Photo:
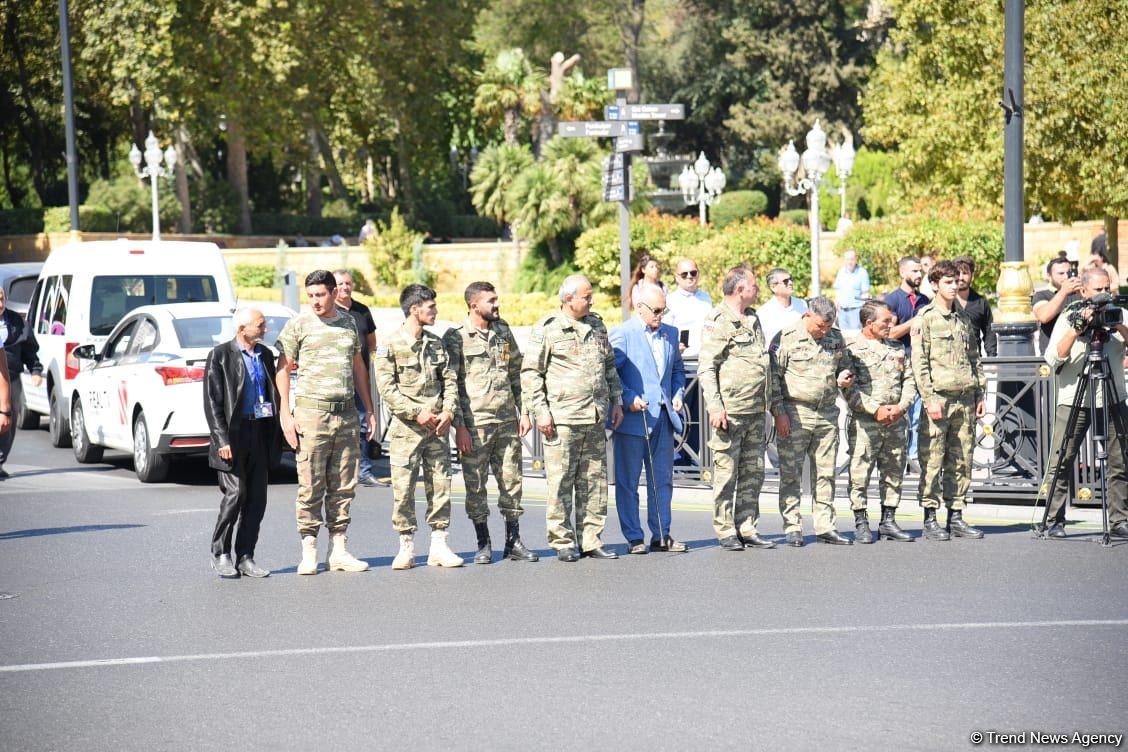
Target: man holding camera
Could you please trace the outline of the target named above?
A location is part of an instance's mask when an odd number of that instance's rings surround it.
[[[1046,275],[1052,286],[1053,290],[1042,290],[1035,292],[1032,298],[1032,314],[1039,324],[1039,344],[1043,355],[1048,354],[1048,343],[1061,311],[1073,303],[1079,300],[1078,291],[1081,286],[1076,269],[1076,263],[1061,255],[1050,260],[1046,267]]]
[[[1091,304],[1096,296],[1111,293],[1109,275],[1101,269],[1090,269],[1081,274],[1080,301],[1064,310],[1055,325],[1044,355],[1046,362],[1056,369],[1057,400],[1052,444],[1049,456],[1050,472],[1062,454],[1064,471],[1049,493],[1047,519],[1048,527],[1038,524],[1037,532],[1049,538],[1064,538],[1065,504],[1068,494],[1068,478],[1092,420],[1102,420],[1101,411],[1106,409],[1102,392],[1096,392],[1096,416],[1090,414],[1088,395],[1078,412],[1075,430],[1067,436],[1065,428],[1087,358],[1088,347],[1096,328],[1093,319],[1119,310],[1109,303],[1097,306]],[[1128,422],[1128,409],[1123,366],[1128,329],[1122,321],[1109,328],[1104,353],[1111,368],[1111,385],[1115,394],[1115,403],[1108,408],[1108,464],[1106,470],[1110,533],[1116,538],[1128,538],[1128,472],[1125,465],[1125,439],[1116,428],[1117,415],[1122,424]]]

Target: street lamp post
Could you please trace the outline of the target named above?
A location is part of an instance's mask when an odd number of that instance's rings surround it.
[[[691,169],[688,165],[684,167],[678,181],[686,205],[698,204],[699,208],[700,224],[704,226],[707,220],[707,206],[717,203],[726,183],[726,177],[719,167],[712,166],[702,151]]]
[[[151,131],[145,141],[145,150],[144,155],[145,167],[141,168],[142,153],[135,143],[130,149],[129,158],[138,177],[143,179],[148,177],[151,184],[153,241],[159,241],[160,237],[158,191],[157,178],[173,174],[177,160],[177,154],[175,148],[171,145],[162,153],[157,139]],[[162,155],[165,164],[162,166]]]
[[[781,150],[778,165],[784,177],[784,189],[789,196],[809,194],[810,202],[811,296],[820,295],[819,263],[819,241],[820,231],[819,208],[819,185],[829,168],[831,159],[826,150],[827,138],[817,119],[815,125],[806,135],[806,148],[801,157],[795,149],[793,141]],[[796,180],[801,161],[804,171],[804,176]]]
[[[833,148],[833,156],[839,187],[831,191],[841,195],[841,205],[839,222],[836,230],[841,233],[845,231],[850,225],[850,221],[847,215],[847,180],[851,173],[855,162],[856,153],[852,143],[853,137],[848,131],[843,134],[843,143]]]

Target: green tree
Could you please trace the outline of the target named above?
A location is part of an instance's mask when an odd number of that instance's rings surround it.
[[[541,105],[540,91],[546,86],[545,74],[531,63],[520,48],[501,51],[478,76],[479,80],[474,102],[474,111],[483,117],[488,126],[501,126],[505,143],[512,146],[517,144],[524,118],[536,115]]]
[[[528,147],[503,144],[491,146],[482,151],[470,175],[472,203],[478,212],[503,224],[512,221],[509,194],[515,180],[524,170],[533,164],[533,159]]]

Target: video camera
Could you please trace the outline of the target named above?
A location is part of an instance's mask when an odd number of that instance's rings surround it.
[[[1079,332],[1084,333],[1091,330],[1100,330],[1107,331],[1124,323],[1123,307],[1128,305],[1128,295],[1114,295],[1103,291],[1086,300],[1074,304],[1071,308],[1068,319],[1071,326]],[[1092,315],[1088,318],[1083,315],[1086,310],[1092,310]]]

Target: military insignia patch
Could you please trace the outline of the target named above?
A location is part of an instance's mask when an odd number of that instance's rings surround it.
[[[920,336],[922,329],[921,325],[918,322],[911,327],[910,332],[910,336]]]
[[[530,335],[531,340],[538,343],[543,342],[544,338],[544,327],[535,327],[532,331]]]
[[[377,357],[387,357],[389,352],[388,348],[385,346],[377,346],[375,353]]]

